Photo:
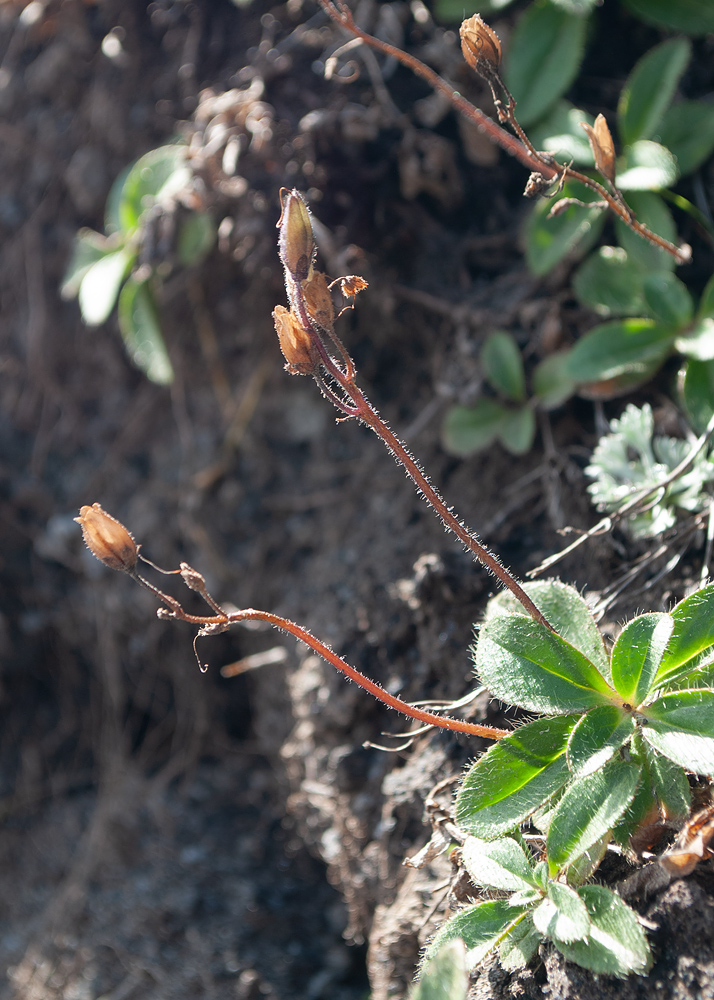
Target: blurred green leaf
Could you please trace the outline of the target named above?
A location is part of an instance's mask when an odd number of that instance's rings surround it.
[[[579,301],[593,310],[603,317],[618,316],[642,316],[646,311],[642,287],[644,275],[638,263],[630,259],[626,251],[618,247],[603,246],[586,258],[575,273],[572,280],[572,286]]]
[[[212,218],[206,212],[192,212],[181,224],[179,232],[177,252],[180,263],[187,267],[201,262],[206,257],[213,247],[216,237],[216,229]]]
[[[78,299],[84,322],[90,326],[102,325],[109,316],[116,302],[122,282],[131,266],[135,256],[124,247],[104,256],[89,267],[86,271],[79,287]]]
[[[495,400],[483,396],[473,407],[457,405],[447,411],[442,428],[442,444],[447,453],[460,457],[467,457],[490,446],[496,439],[506,413],[505,407]]]
[[[465,907],[442,926],[427,949],[426,960],[430,961],[439,951],[445,943],[456,938],[462,939],[466,947],[466,967],[471,970],[496,946],[509,929],[522,919],[522,914],[505,899],[488,901]]]
[[[702,293],[699,304],[697,314],[697,318],[714,317],[714,275],[711,276]]]
[[[109,236],[122,231],[122,221],[120,211],[120,206],[125,182],[132,168],[133,164],[128,164],[119,174],[114,181],[110,190],[105,208],[105,216],[104,221],[105,227],[105,231]]]
[[[666,251],[654,246],[623,223],[620,219],[615,219],[615,228],[618,242],[627,252],[629,262],[639,265],[642,271],[649,273],[656,271],[673,271],[676,265],[673,256]],[[671,212],[659,194],[648,191],[633,191],[628,193],[627,202],[635,213],[638,220],[653,232],[674,244],[677,242],[677,231]]]
[[[694,360],[690,360],[682,369],[679,377],[680,395],[690,423],[697,433],[702,434],[714,414],[714,361],[703,362]]]
[[[566,958],[597,974],[623,977],[633,972],[644,976],[652,964],[652,958],[646,938],[640,926],[636,915],[623,900],[601,885],[587,885],[579,888],[578,892],[587,907],[591,923],[590,935],[587,940],[568,943],[556,941],[556,945]]]
[[[710,0],[622,0],[624,6],[632,13],[646,22],[677,31],[681,31],[694,36],[700,36],[714,31],[714,7]]]
[[[91,266],[110,254],[116,249],[115,243],[98,233],[90,229],[81,229],[77,234],[71,259],[64,276],[61,287],[60,292],[63,299],[70,299],[76,297],[83,279]]]
[[[186,187],[190,180],[191,173],[186,161],[186,147],[181,145],[167,145],[151,150],[143,156],[130,168],[118,197],[118,211],[117,216],[120,230],[127,234],[131,233],[139,223],[142,213],[157,203],[169,199]]]
[[[543,198],[537,203],[526,224],[526,257],[529,269],[537,277],[547,273],[561,260],[567,256],[583,256],[597,240],[605,221],[605,214],[601,208],[589,208],[571,204],[566,210],[552,218],[546,218],[557,202],[552,199]],[[596,200],[595,192],[575,182],[564,185],[563,195],[588,203]]]
[[[673,98],[680,80],[691,57],[691,43],[685,39],[669,39],[652,48],[638,60],[622,89],[618,105],[618,124],[621,141],[624,146],[631,146],[639,140],[648,140],[653,136]],[[620,174],[618,170],[618,187],[622,187]]]
[[[674,184],[678,177],[677,163],[672,153],[659,143],[642,139],[625,148],[617,166],[617,187],[623,191],[643,191],[664,189]]]
[[[707,317],[695,321],[689,329],[675,341],[675,347],[682,354],[700,362],[714,361],[714,318]]]
[[[434,16],[437,21],[444,23],[461,22],[464,18],[469,17],[474,13],[480,13],[486,15],[499,13],[513,2],[513,0],[476,0],[467,5],[457,0],[435,0],[434,7]]]
[[[533,372],[533,389],[539,404],[545,410],[555,409],[572,396],[576,389],[576,384],[567,372],[568,351],[561,351],[552,354],[540,361]]]
[[[509,45],[503,79],[517,102],[516,114],[521,125],[526,128],[544,115],[575,79],[583,57],[587,18],[575,15],[547,0],[537,0],[522,15],[518,21]]]
[[[532,409],[526,405],[518,409],[507,411],[499,428],[498,437],[505,448],[513,455],[522,455],[527,453],[533,445],[536,429],[535,415]]]
[[[694,304],[691,296],[685,285],[674,275],[668,272],[661,272],[647,275],[642,285],[644,297],[648,307],[648,313],[660,322],[682,328],[692,319]]]
[[[659,367],[671,350],[675,335],[670,327],[645,319],[625,319],[610,322],[594,327],[573,346],[568,359],[568,373],[577,381],[583,383],[599,382],[623,375],[636,376],[650,373],[652,364]]]
[[[556,103],[548,114],[529,130],[529,135],[535,148],[558,156],[563,162],[572,160],[576,165],[593,166],[594,160],[591,148],[585,132],[580,123],[584,121],[593,126],[594,118],[565,100],[561,100]]]
[[[524,369],[520,350],[513,336],[506,331],[496,330],[487,336],[481,352],[481,359],[484,375],[494,389],[513,402],[524,402],[526,394]]]
[[[119,303],[119,324],[126,348],[132,360],[147,376],[151,381],[161,385],[171,384],[174,374],[161,331],[156,306],[148,282],[138,282],[130,277],[121,292]]]
[[[714,151],[714,105],[698,101],[680,101],[669,109],[665,114],[658,130],[660,142],[672,152],[676,159],[680,175],[685,176],[691,173],[704,163]]]
[[[419,980],[413,987],[409,994],[409,1000],[466,1000],[468,984],[465,947],[463,941],[458,937],[446,942],[422,968]]]

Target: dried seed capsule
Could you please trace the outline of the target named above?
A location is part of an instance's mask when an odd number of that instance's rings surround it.
[[[325,275],[321,272],[313,270],[312,274],[302,285],[302,290],[307,308],[311,317],[325,330],[332,330],[334,319],[334,306]]]
[[[467,63],[475,72],[489,80],[498,72],[501,62],[502,55],[500,42],[495,32],[481,19],[480,15],[476,14],[461,23],[460,33],[462,52]]]
[[[305,201],[297,190],[281,189],[282,212],[277,226],[279,230],[279,256],[286,270],[295,282],[301,282],[307,279],[311,271],[316,249],[309,212]]]
[[[134,574],[138,556],[138,547],[128,530],[117,520],[103,510],[99,503],[95,503],[91,506],[81,506],[80,515],[74,520],[81,525],[85,543],[95,557],[110,568]]]
[[[278,305],[272,313],[281,350],[287,362],[287,370],[292,374],[310,375],[316,372],[320,363],[319,355],[310,335],[301,325],[296,317],[283,306]]]
[[[605,118],[599,113],[592,128],[587,122],[580,122],[582,128],[586,131],[594,157],[596,167],[603,176],[614,184],[616,171],[614,143]]]

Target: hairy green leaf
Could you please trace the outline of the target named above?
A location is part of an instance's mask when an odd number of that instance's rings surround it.
[[[652,963],[652,958],[647,941],[635,914],[624,901],[602,885],[586,885],[577,890],[587,908],[591,922],[590,934],[587,940],[572,943],[556,942],[559,949],[566,958],[595,973],[623,977],[633,972],[642,975],[648,971]]]
[[[596,772],[580,779],[568,788],[558,804],[551,819],[547,840],[547,852],[551,875],[573,862],[615,825],[633,799],[640,776],[640,768],[632,763],[615,760]]]
[[[647,720],[642,729],[642,735],[655,749],[676,763],[692,772],[714,776],[714,691],[710,689],[678,691],[666,694],[642,710]]]
[[[614,705],[603,705],[595,708],[584,715],[574,728],[568,743],[567,756],[569,766],[575,777],[583,777],[600,769],[631,736],[634,730],[634,721],[631,715]]]
[[[156,306],[148,282],[137,282],[131,277],[122,290],[119,302],[119,326],[128,352],[133,361],[147,376],[152,381],[161,385],[169,384],[173,380],[174,374],[161,331]]]
[[[422,968],[420,978],[409,993],[409,1000],[466,1000],[468,988],[468,976],[466,966],[466,955],[464,943],[461,939],[455,938],[446,942]]]
[[[671,616],[663,613],[652,613],[639,616],[627,623],[618,637],[612,650],[611,667],[613,684],[623,699],[634,707],[642,702],[650,690],[674,627],[674,621]]]
[[[517,102],[517,114],[520,124],[526,128],[545,114],[560,96],[565,92],[576,77],[583,55],[587,21],[585,17],[575,15],[547,0],[538,0],[521,15],[511,38],[504,73],[505,82]]]
[[[565,884],[554,882],[549,882],[547,896],[533,912],[532,917],[534,926],[541,934],[559,942],[571,943],[585,939],[590,932],[590,919],[586,906],[576,891]]]
[[[529,914],[508,933],[501,942],[499,949],[499,960],[502,967],[509,972],[524,968],[534,956],[542,939],[541,934],[533,927],[532,916]]]
[[[523,919],[523,913],[512,907],[507,899],[500,899],[475,904],[464,908],[442,926],[427,949],[425,958],[428,963],[440,950],[444,944],[457,938],[463,939],[466,949],[466,968],[473,969],[494,948],[498,945],[505,935]]]
[[[494,745],[469,770],[457,795],[455,807],[456,820],[460,828],[479,837],[493,838],[512,829],[543,804],[567,782],[569,775],[565,754],[567,740],[577,716],[560,716],[555,718],[540,719],[520,728]]]
[[[531,890],[534,886],[533,872],[526,855],[520,846],[511,837],[488,842],[469,835],[461,848],[463,864],[475,884],[509,891]]]
[[[531,711],[547,713],[563,713],[586,710],[609,701],[614,692],[593,663],[565,639],[544,626],[519,614],[501,616],[489,620],[480,630],[475,653],[475,664],[478,675],[491,692],[503,701],[523,707]]]
[[[654,47],[638,60],[622,89],[618,106],[618,125],[623,145],[631,145],[637,141],[650,139],[654,134],[672,100],[681,77],[691,57],[691,43],[684,39],[670,39]],[[618,187],[621,180],[618,174]]]
[[[674,624],[671,636],[656,675],[656,684],[661,686],[695,667],[700,657],[714,646],[714,584],[709,584],[689,596],[676,605],[671,614]]]
[[[574,204],[552,218],[547,217],[558,201],[544,198],[539,200],[527,222],[525,233],[527,263],[530,271],[538,277],[549,272],[559,261],[568,256],[579,257],[584,255],[597,240],[605,222],[605,216],[601,207],[590,208]],[[563,197],[575,198],[582,202],[588,203],[597,200],[596,194],[586,187],[576,182],[569,182],[564,186]]]

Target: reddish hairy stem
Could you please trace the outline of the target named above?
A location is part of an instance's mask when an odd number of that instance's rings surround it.
[[[445,96],[456,110],[469,120],[492,141],[518,160],[530,170],[539,173],[548,180],[554,180],[564,174],[568,178],[578,181],[594,191],[623,222],[645,239],[669,253],[681,263],[687,262],[690,258],[689,248],[681,249],[650,230],[636,219],[627,204],[616,198],[595,180],[579,172],[533,153],[518,139],[514,137],[466,99],[434,71],[420,60],[399,48],[370,35],[357,26],[348,7],[343,3],[334,3],[330,0],[318,0],[319,4],[333,20],[372,48],[396,59],[426,81],[432,88]]]

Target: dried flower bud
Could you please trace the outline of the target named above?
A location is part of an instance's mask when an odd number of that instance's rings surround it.
[[[476,14],[461,23],[460,33],[462,52],[467,63],[475,72],[489,80],[497,75],[501,62],[502,55],[500,42],[495,32],[481,19],[480,15]]]
[[[186,586],[191,590],[203,595],[206,591],[206,586],[204,577],[200,573],[185,562],[180,562],[180,574]]]
[[[110,568],[134,575],[138,554],[138,547],[128,530],[117,520],[103,510],[99,503],[95,503],[91,506],[81,506],[80,515],[74,520],[81,525],[85,543],[95,557]]]
[[[302,285],[302,290],[306,306],[311,317],[325,330],[332,330],[334,319],[334,306],[325,275],[321,272],[313,270],[312,274]]]
[[[279,231],[279,256],[286,270],[295,282],[301,282],[307,279],[311,271],[316,249],[308,208],[300,193],[296,190],[281,189],[282,212],[277,227]]]
[[[614,184],[616,172],[614,143],[605,118],[599,113],[592,128],[586,121],[580,123],[587,134],[597,169],[609,181]]]
[[[368,287],[368,282],[360,276],[356,275],[350,275],[338,279],[341,291],[345,298],[350,298],[354,297],[363,290]]]
[[[287,362],[287,370],[292,374],[310,375],[316,371],[320,363],[318,352],[308,332],[303,329],[296,317],[283,306],[278,305],[272,313],[281,350]]]

